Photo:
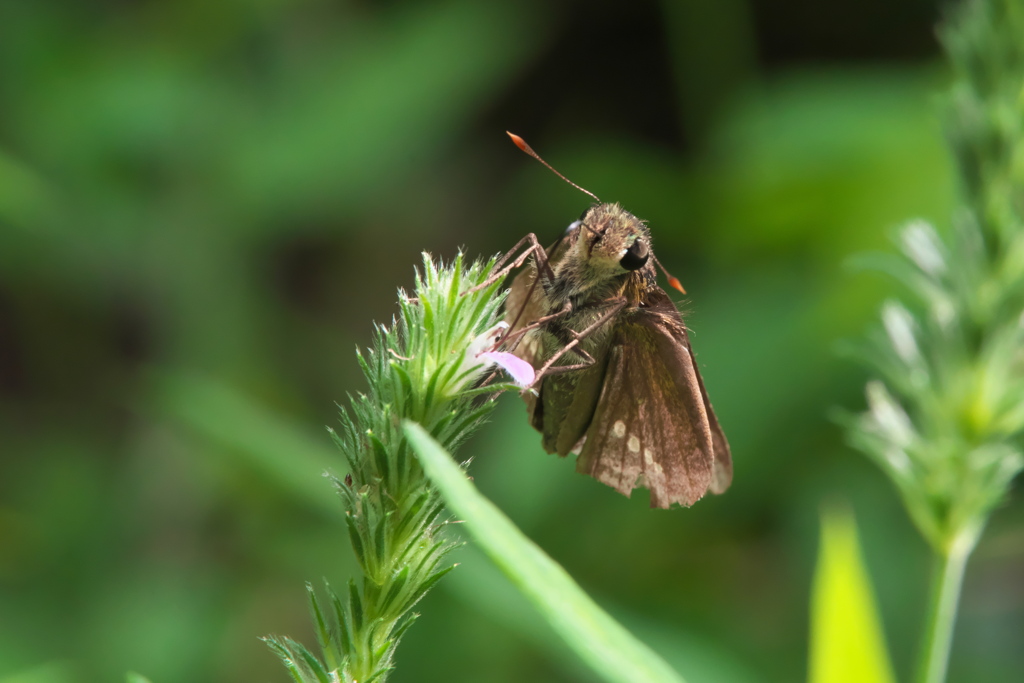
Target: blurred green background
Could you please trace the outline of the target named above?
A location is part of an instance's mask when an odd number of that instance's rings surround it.
[[[493,420],[466,449],[477,484],[601,602],[697,683],[800,681],[806,677],[807,607],[820,506],[843,499],[853,503],[898,673],[905,681],[914,661],[929,569],[927,552],[882,473],[846,446],[829,410],[862,407],[863,370],[836,350],[871,327],[891,282],[847,267],[853,254],[888,248],[893,228],[917,216],[945,226],[956,202],[954,175],[941,138],[939,96],[946,77],[933,31],[938,5],[926,0],[601,2],[237,0],[124,1],[0,1],[0,682],[108,682],[135,668],[157,683],[286,681],[285,670],[257,638],[272,631],[313,643],[303,586],[305,580],[342,582],[354,569],[324,469],[344,467],[324,431],[346,394],[364,388],[352,351],[395,312],[395,287],[410,287],[421,249],[449,259],[461,248],[480,257],[506,250],[529,230],[550,241],[587,206],[587,199],[515,149],[503,133],[512,129],[575,182],[649,220],[661,260],[688,288],[685,310],[710,394],[732,444],[737,474],[731,490],[686,510],[650,511],[645,492],[627,500],[543,452],[516,396],[504,396]],[[422,616],[399,648],[396,681],[584,681],[590,679],[483,557],[467,547],[456,570],[418,606]],[[998,511],[969,568],[949,681],[979,683],[1018,681],[1024,666],[1024,506],[1018,497]]]

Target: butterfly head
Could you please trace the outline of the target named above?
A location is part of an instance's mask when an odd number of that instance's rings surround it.
[[[570,225],[566,232],[566,236],[574,246],[578,260],[586,265],[591,277],[610,278],[641,269],[647,265],[651,255],[649,232],[644,223],[617,204],[595,204],[585,211],[579,220]]]

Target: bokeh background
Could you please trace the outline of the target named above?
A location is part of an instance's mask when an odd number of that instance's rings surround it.
[[[650,511],[643,491],[627,500],[543,452],[516,396],[504,396],[493,420],[466,449],[476,482],[598,599],[697,683],[800,681],[806,677],[808,595],[821,505],[845,500],[856,512],[896,666],[905,681],[913,665],[928,578],[928,556],[885,478],[845,444],[832,410],[861,408],[865,373],[841,348],[873,325],[881,301],[899,290],[883,278],[849,267],[851,255],[888,248],[893,228],[918,216],[945,226],[956,204],[956,181],[940,132],[941,92],[947,77],[933,32],[941,8],[927,0],[470,1],[201,0],[0,1],[0,680],[39,683],[113,681],[135,668],[157,683],[286,681],[285,671],[257,637],[285,633],[312,645],[303,582],[343,582],[354,570],[339,512],[322,469],[344,467],[324,431],[347,394],[363,388],[352,348],[369,343],[373,322],[391,319],[397,287],[409,287],[420,253],[488,255],[507,249],[529,230],[551,240],[587,206],[587,199],[515,149],[503,133],[513,129],[575,182],[649,220],[661,260],[689,289],[685,309],[708,387],[737,463],[733,488],[688,510]],[[590,681],[516,592],[470,547],[456,570],[418,606],[422,616],[400,647],[394,681]],[[1017,682],[1024,665],[1024,505],[1018,497],[998,511],[969,568],[949,681],[977,683]]]

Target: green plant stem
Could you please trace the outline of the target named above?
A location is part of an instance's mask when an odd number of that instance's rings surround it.
[[[945,681],[958,605],[965,568],[970,555],[974,547],[974,543],[964,539],[960,542],[951,543],[944,551],[937,554],[935,571],[930,599],[929,616],[925,626],[925,637],[917,683],[941,683]]]

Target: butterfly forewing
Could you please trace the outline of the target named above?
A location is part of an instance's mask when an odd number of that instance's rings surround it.
[[[506,314],[505,321],[511,326],[507,334],[512,335],[550,312],[542,283],[537,282],[541,269],[535,258],[533,263],[514,277],[505,306]],[[545,351],[542,334],[526,334],[515,345],[512,351],[516,356],[536,367],[540,366],[545,359]],[[543,409],[536,396],[529,392],[524,392],[523,397],[526,403],[532,426],[544,434]],[[565,239],[559,239],[545,250],[545,257],[549,264],[554,264],[565,255]],[[548,448],[548,452],[555,452],[553,448]],[[563,451],[560,455],[565,455],[569,451]]]
[[[651,507],[667,508],[674,503],[689,506],[701,498],[715,480],[715,442],[706,401],[681,319],[667,296],[659,290],[650,305],[626,312],[618,323],[610,346],[603,389],[577,463],[577,470],[590,475],[627,495],[639,485],[651,489]],[[722,447],[727,453],[728,445],[721,436]]]
[[[713,476],[710,489],[713,494],[721,494],[731,485],[733,470],[730,447],[709,400],[687,335],[684,328],[683,336],[687,349],[694,363],[694,371],[703,400],[711,431],[714,456],[714,465]]]
[[[505,321],[510,325],[508,335],[514,334],[546,313],[546,304],[542,288],[537,281],[539,270],[534,264],[520,272],[513,280],[505,305],[506,314]],[[512,352],[518,357],[536,367],[541,364],[543,351],[539,336],[527,334],[515,343]],[[543,431],[536,410],[536,398],[531,392],[524,392],[523,397],[526,403],[532,426],[537,429]],[[552,253],[557,243],[547,250]]]

